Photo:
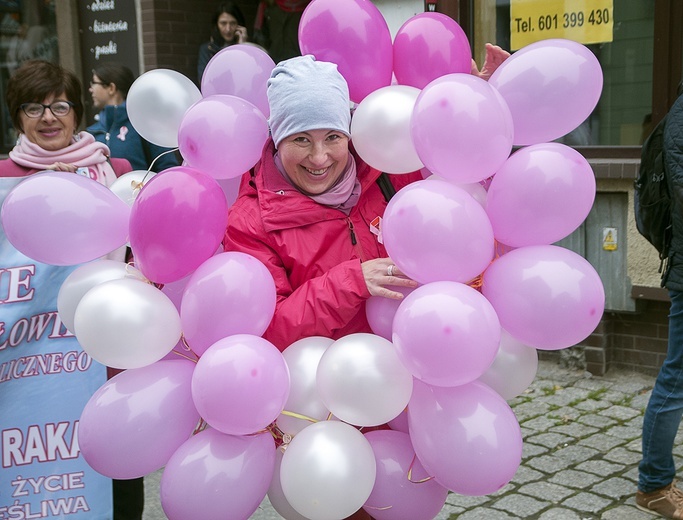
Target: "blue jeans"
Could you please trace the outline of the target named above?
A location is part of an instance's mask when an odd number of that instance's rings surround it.
[[[669,317],[669,327],[667,355],[656,380],[643,420],[642,449],[643,458],[639,465],[639,489],[644,492],[650,492],[668,485],[674,479],[676,472],[672,451],[674,442],[683,414],[683,292],[669,291],[671,302]]]

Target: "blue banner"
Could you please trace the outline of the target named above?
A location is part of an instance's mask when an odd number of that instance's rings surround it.
[[[106,368],[92,359],[81,348],[73,335],[67,331],[57,315],[57,296],[62,282],[76,267],[59,267],[35,262],[19,252],[9,243],[0,224],[0,520],[56,518],[101,520],[112,519],[112,481],[89,468],[80,453],[77,434],[79,417],[90,396],[106,381]],[[12,188],[24,179],[0,178],[0,206]]]

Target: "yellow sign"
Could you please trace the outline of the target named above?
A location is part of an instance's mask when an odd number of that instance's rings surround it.
[[[603,228],[603,250],[610,251],[615,251],[618,247],[617,232],[617,228]]]
[[[613,0],[510,0],[510,10],[511,50],[517,50],[529,44],[542,40],[554,38],[569,39],[584,44],[611,42],[613,38]]]

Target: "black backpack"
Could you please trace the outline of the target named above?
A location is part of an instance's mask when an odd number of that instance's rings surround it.
[[[670,182],[664,166],[663,155],[663,133],[666,117],[664,117],[647,138],[643,144],[641,154],[641,161],[638,176],[634,183],[634,208],[636,225],[639,232],[657,249],[661,262],[659,272],[663,272],[664,264],[669,255],[672,235],[672,202]]]

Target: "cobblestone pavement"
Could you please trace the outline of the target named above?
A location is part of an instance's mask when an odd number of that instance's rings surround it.
[[[645,520],[655,517],[636,508],[634,499],[641,448],[640,444],[642,417],[654,380],[653,376],[621,371],[612,371],[603,377],[596,377],[584,372],[560,367],[556,361],[541,361],[535,380],[526,392],[510,402],[521,426],[524,439],[523,461],[512,481],[497,493],[488,496],[470,497],[451,493],[437,520],[503,520],[526,519],[551,520]],[[144,520],[162,520],[166,518],[158,504],[158,473],[146,478],[147,503]],[[250,519],[257,520],[276,520],[281,518],[266,500]],[[678,437],[674,454],[679,468],[683,461],[683,436]]]

